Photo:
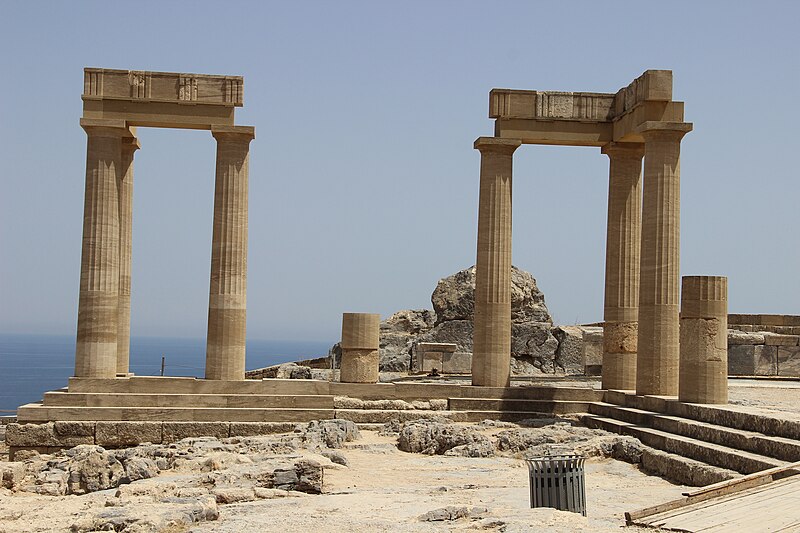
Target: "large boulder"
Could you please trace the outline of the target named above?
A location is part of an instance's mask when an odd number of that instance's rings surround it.
[[[458,320],[473,320],[474,310],[475,265],[443,279],[439,281],[432,295],[431,299],[436,315],[436,325],[449,321]],[[539,290],[535,280],[531,274],[512,265],[511,282],[511,294],[512,322],[539,322],[552,324],[552,319],[545,304],[543,293]]]
[[[434,326],[435,314],[429,310],[403,310],[394,314],[380,323],[380,371],[390,371],[401,372],[410,370],[411,356],[411,350],[419,335],[426,333]]]

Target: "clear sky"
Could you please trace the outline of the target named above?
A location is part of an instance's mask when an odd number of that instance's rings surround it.
[[[672,1],[668,2],[407,1],[399,2],[14,2],[2,0],[0,14],[0,332],[74,333],[76,322],[84,190],[86,137],[79,124],[84,66],[244,75],[246,106],[237,111],[237,124],[256,126],[256,140],[251,144],[248,306],[248,337],[260,339],[337,340],[343,311],[391,313],[399,309],[428,307],[437,280],[475,262],[479,153],[472,148],[474,138],[494,132],[487,114],[490,88],[614,92],[649,68],[674,70],[674,99],[686,101],[686,119],[696,127],[684,140],[682,154],[682,274],[728,275],[730,312],[800,314],[800,181],[798,176],[800,59],[799,2]],[[205,336],[212,222],[215,144],[209,132],[139,129],[143,149],[135,155],[132,335]],[[514,175],[514,264],[535,275],[558,324],[602,320],[608,161],[596,148],[525,147],[516,152]]]

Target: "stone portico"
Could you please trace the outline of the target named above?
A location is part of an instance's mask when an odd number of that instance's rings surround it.
[[[495,137],[479,137],[474,144],[481,154],[476,283],[473,370],[473,385],[501,387],[509,385],[510,299],[512,165],[514,151],[524,144],[557,145],[597,147],[610,158],[604,320],[603,389],[635,390],[639,395],[678,395],[679,332],[680,141],[693,125],[684,121],[683,102],[672,101],[672,71],[649,70],[616,93],[538,91],[497,89],[491,90],[489,116],[495,119]]]

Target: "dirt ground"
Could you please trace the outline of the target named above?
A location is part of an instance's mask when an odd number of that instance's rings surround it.
[[[271,531],[292,532],[417,532],[479,530],[512,532],[537,531],[569,532],[573,531],[618,532],[624,524],[623,513],[677,497],[685,488],[642,473],[633,465],[609,459],[590,459],[586,466],[587,517],[549,509],[529,509],[528,471],[523,460],[505,457],[479,458],[422,455],[402,452],[395,447],[396,438],[362,430],[362,438],[342,450],[350,466],[326,469],[323,494],[221,505],[218,521],[200,523],[187,530],[194,533],[209,532],[235,533]],[[0,488],[0,533],[53,532],[67,531],[83,513],[97,512],[113,499],[114,489],[81,496],[50,497],[21,493],[12,494]],[[445,507],[467,507],[474,516],[455,520],[423,521],[420,515]],[[635,527],[625,531],[641,531]]]

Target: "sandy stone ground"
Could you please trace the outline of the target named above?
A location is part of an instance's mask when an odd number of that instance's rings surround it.
[[[320,495],[298,493],[293,497],[219,505],[219,520],[164,531],[175,533],[188,531],[233,533],[270,531],[293,532],[417,532],[479,530],[512,532],[537,531],[569,532],[573,531],[618,532],[624,524],[623,513],[677,497],[686,488],[640,472],[632,465],[611,459],[590,459],[586,466],[587,501],[588,517],[549,509],[529,509],[528,471],[523,460],[508,457],[478,458],[422,455],[397,451],[396,437],[380,435],[373,431],[362,431],[362,438],[341,450],[350,465],[325,469],[324,493]],[[0,490],[0,533],[67,531],[83,515],[101,510],[114,502],[114,489],[80,496],[50,497]],[[467,508],[473,515],[455,520],[424,521],[419,518],[425,513],[446,507]],[[153,484],[152,480],[137,482]],[[637,527],[625,531],[640,531]]]
[[[220,505],[218,520],[161,530],[167,533],[196,533],[216,531],[230,533],[271,531],[308,533],[315,532],[448,531],[479,530],[511,532],[526,531],[591,532],[650,531],[624,527],[624,513],[678,498],[686,488],[642,473],[633,465],[612,459],[592,458],[586,464],[587,503],[588,517],[553,510],[529,508],[528,473],[524,460],[508,457],[478,458],[407,453],[397,450],[395,436],[381,435],[374,431],[361,431],[362,439],[346,444],[341,451],[350,463],[348,467],[329,464],[325,469],[323,494],[292,493],[292,497],[286,497]],[[0,533],[65,532],[82,517],[101,511],[114,503],[116,489],[77,496],[46,496],[0,489]],[[732,405],[740,408],[772,411],[777,416],[796,417],[800,386],[799,381],[758,380],[730,379],[730,397]],[[471,515],[453,520],[425,521],[420,518],[425,514],[442,508],[463,509]],[[157,478],[131,484],[180,483],[180,477],[166,470]],[[141,506],[152,506],[154,513],[163,513],[165,504],[143,496]],[[0,460],[7,459],[5,446],[0,445]]]

